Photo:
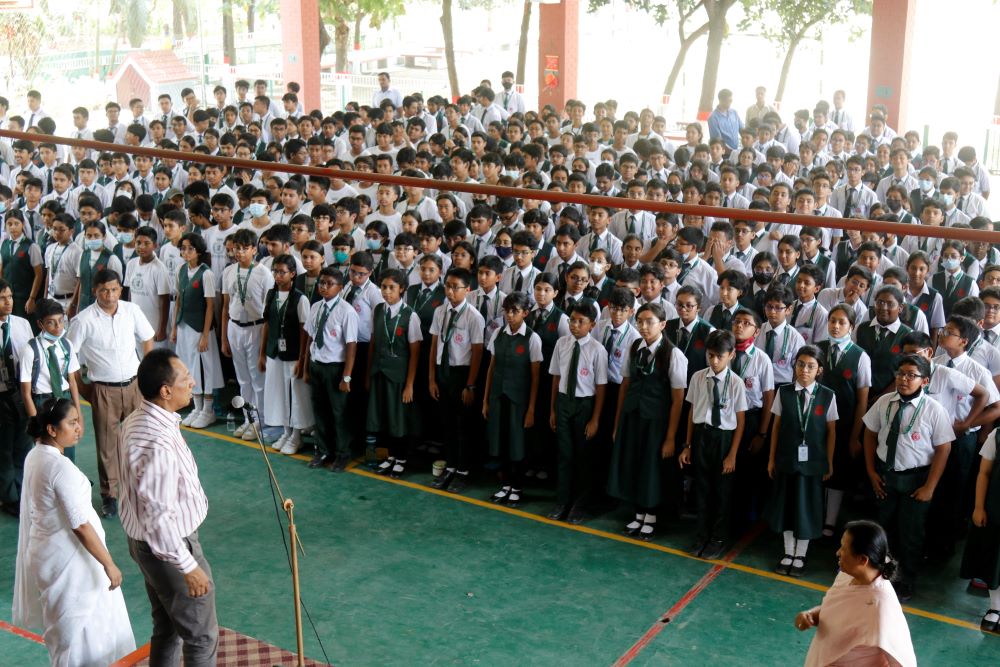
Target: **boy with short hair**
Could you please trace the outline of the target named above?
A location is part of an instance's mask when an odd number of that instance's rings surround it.
[[[126,264],[123,286],[126,291],[127,299],[138,305],[154,330],[154,346],[163,346],[167,339],[170,304],[170,284],[177,279],[169,273],[166,267],[156,255],[157,235],[155,230],[147,226],[136,229],[134,242],[135,254]]]
[[[775,286],[768,289],[763,299],[764,309],[767,320],[759,331],[755,343],[773,363],[775,390],[792,382],[794,377],[793,362],[799,349],[806,344],[800,333],[792,326],[787,323],[786,318],[795,300],[792,290],[783,286]]]
[[[796,278],[794,289],[797,299],[793,307],[790,323],[801,335],[806,344],[813,344],[827,339],[827,309],[819,303],[817,296],[824,286],[824,277],[818,266],[811,264],[806,264],[801,267]]]
[[[526,294],[532,303],[534,299],[533,288],[535,279],[540,273],[538,269],[533,266],[533,260],[536,249],[536,243],[534,237],[526,231],[515,232],[512,238],[514,264],[504,271],[499,288],[508,295],[517,292]],[[558,251],[558,238],[557,240],[557,253]]]

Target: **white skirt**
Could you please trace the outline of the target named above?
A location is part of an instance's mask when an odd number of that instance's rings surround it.
[[[315,422],[311,404],[310,388],[303,380],[294,376],[295,361],[284,361],[267,357],[266,364],[264,394],[264,420],[267,425],[304,429],[312,427]]]
[[[194,395],[200,395],[209,394],[216,390],[224,387],[224,379],[220,359],[218,344],[214,329],[210,332],[207,351],[202,353],[198,352],[198,346],[201,334],[182,322],[177,326],[177,334],[176,353],[188,368],[195,380]]]

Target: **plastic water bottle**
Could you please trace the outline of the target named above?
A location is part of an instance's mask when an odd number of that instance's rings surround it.
[[[234,433],[236,429],[236,426],[234,414],[231,411],[227,413],[227,423],[226,421],[227,432]]]

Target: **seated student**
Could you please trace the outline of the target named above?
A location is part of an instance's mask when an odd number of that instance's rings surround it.
[[[644,241],[652,240],[655,236],[656,217],[653,212],[628,208],[624,208],[613,214],[609,228],[612,234],[620,240],[624,240],[625,236],[631,234],[636,234]],[[639,180],[635,179],[627,183],[626,198],[634,201],[646,199],[645,185]]]
[[[826,339],[827,333],[827,309],[818,302],[817,295],[823,288],[825,276],[822,271],[816,264],[805,264],[799,269],[794,286],[795,295],[798,297],[792,307],[792,311],[789,321],[792,326],[799,332],[806,344],[814,344]]]
[[[496,330],[502,326],[503,320],[501,303],[506,296],[498,287],[503,265],[496,256],[485,256],[479,263],[477,269],[478,281],[478,287],[468,295],[468,302],[483,316],[485,324],[484,335],[484,340],[488,339]]]
[[[752,244],[756,233],[757,223],[749,220],[734,219],[732,223],[734,238],[734,244],[727,259],[736,259],[741,263],[743,272],[749,277],[752,273],[752,262],[758,251]]]
[[[157,233],[152,227],[145,226],[137,229],[135,233],[135,243],[136,256],[131,259],[126,266],[124,284],[125,298],[139,306],[154,330],[154,346],[163,346],[168,340],[170,301],[170,285],[175,279],[156,255]]]
[[[700,260],[698,256],[705,244],[705,234],[700,230],[686,227],[679,231],[675,244],[675,248],[682,256],[681,272],[677,281],[684,286],[693,285],[699,288],[703,297],[700,304],[701,312],[705,312],[718,301],[717,294],[717,271],[705,261]]]
[[[301,212],[302,199],[303,193],[303,185],[301,181],[293,177],[283,184],[280,189],[280,193],[279,197],[282,208],[273,212],[270,216],[273,224],[278,225],[289,225],[292,218]]]
[[[368,393],[366,428],[370,435],[384,435],[389,455],[379,466],[375,472],[398,479],[404,474],[413,438],[419,434],[419,416],[414,401],[414,389],[422,337],[419,320],[402,299],[406,286],[405,276],[399,270],[387,269],[380,282],[382,301],[375,306],[373,313],[372,337],[367,362],[365,387]]]
[[[72,217],[64,213],[56,216],[50,230],[51,242],[45,250],[44,257],[47,283],[46,294],[47,298],[57,301],[64,309],[68,308],[77,284],[77,271],[83,250],[80,246],[72,242],[73,232],[75,222]]]
[[[946,467],[954,435],[951,417],[935,399],[924,394],[923,389],[929,384],[931,372],[929,360],[911,353],[900,358],[892,390],[878,398],[863,418],[865,426],[864,445],[866,470],[877,500],[878,522],[886,529],[901,567],[901,578],[892,583],[898,596],[903,603],[912,597],[923,552],[926,519],[931,500]]]
[[[642,266],[641,258],[643,254],[643,244],[640,238],[636,235],[626,235],[622,245],[622,260],[619,264],[615,265],[615,272],[627,269],[633,269],[637,270]],[[610,251],[608,255],[610,258]]]
[[[788,287],[770,287],[762,299],[767,320],[761,328],[755,343],[774,364],[774,381],[776,389],[792,382],[794,375],[793,362],[799,349],[805,344],[800,333],[786,322],[786,318],[790,312],[794,299],[793,293]]]
[[[802,227],[799,236],[801,247],[801,265],[814,265],[819,269],[823,278],[820,284],[831,286],[835,284],[835,266],[829,255],[821,251],[822,236],[819,229],[815,227]]]
[[[194,379],[193,398],[194,408],[181,423],[194,428],[205,428],[216,421],[213,405],[213,392],[224,386],[215,327],[216,278],[206,262],[209,258],[205,241],[201,236],[189,232],[182,237],[179,249],[187,264],[179,269],[177,279],[177,301],[170,338]]]
[[[979,298],[983,304],[982,333],[985,343],[1000,350],[1000,286],[991,286],[983,289],[980,293]]]
[[[927,254],[931,266],[936,266],[940,257],[943,239],[924,236],[909,235],[902,242],[904,249],[912,255],[918,250]],[[923,202],[918,213],[921,224],[931,226],[941,226],[944,220],[942,204],[937,199],[928,199]],[[914,211],[918,210],[914,201]]]
[[[418,242],[414,234],[406,233],[400,233],[393,241],[393,253],[389,263],[389,267],[402,271],[409,287],[421,284],[421,275],[416,258],[416,250]]]
[[[310,240],[304,243],[298,251],[298,257],[301,262],[305,272],[295,277],[293,286],[305,295],[309,301],[310,305],[321,299],[316,288],[320,273],[325,264],[323,246],[318,241]]]
[[[687,370],[689,378],[696,372],[706,367],[706,361],[704,357],[705,341],[714,327],[699,316],[703,295],[696,286],[688,285],[678,289],[675,302],[678,317],[667,321],[664,333],[668,338],[688,360]]]
[[[772,282],[778,267],[777,258],[769,251],[760,251],[755,256],[752,262],[752,270],[751,274],[752,288],[748,297],[754,311],[760,319],[764,319],[764,309],[763,298]]]
[[[420,222],[417,228],[416,234],[421,250],[421,257],[430,254],[436,255],[441,259],[442,265],[442,273],[446,273],[451,265],[451,257],[440,249],[444,236],[444,226],[440,223],[429,221]]]
[[[989,266],[1000,264],[1000,251],[992,246],[988,241],[970,241],[967,245],[967,255],[962,266],[967,266],[967,270],[970,274],[974,273],[979,278]],[[970,228],[978,230],[993,231],[993,222],[988,218],[981,215],[972,219],[970,223]]]
[[[801,256],[801,242],[798,236],[790,235],[782,236],[778,243],[776,255],[777,265],[772,284],[786,286],[790,289],[794,287],[799,268],[799,260]]]
[[[547,263],[545,270],[558,276],[560,286],[564,286],[564,275],[569,266],[580,261],[585,261],[583,257],[576,252],[577,245],[580,239],[580,234],[578,228],[571,224],[564,224],[558,227],[553,238],[554,253]]]
[[[1000,264],[996,265],[990,265],[985,268],[978,281],[980,285],[981,290],[991,287],[1000,287]]]
[[[533,298],[533,287],[535,279],[540,272],[532,264],[534,255],[536,251],[534,237],[526,231],[515,232],[511,240],[513,261],[513,265],[506,269],[503,274],[500,285],[501,290],[509,295],[518,292],[526,294],[531,302]]]
[[[548,425],[556,435],[558,453],[557,506],[547,515],[550,519],[581,523],[587,519],[594,500],[592,496],[595,466],[597,462],[595,448],[608,378],[608,351],[590,335],[598,318],[598,308],[592,300],[584,299],[573,304],[569,312],[570,335],[558,339],[547,371],[552,375],[550,395],[540,400],[550,400],[550,413]]]
[[[77,270],[77,285],[68,310],[68,314],[71,318],[93,303],[93,277],[100,271],[106,268],[115,272],[120,276],[124,273],[121,262],[105,245],[106,230],[104,224],[98,221],[93,221],[86,224],[83,232],[84,244],[84,251],[81,255]]]
[[[783,535],[784,554],[774,569],[778,573],[798,577],[802,576],[806,565],[809,542],[822,536],[823,520],[823,482],[829,478],[833,470],[838,414],[837,398],[833,390],[816,381],[824,372],[823,354],[814,346],[806,345],[797,350],[794,359],[794,383],[779,387],[772,409],[775,419],[771,434],[768,474],[774,482],[768,519],[771,529]]]
[[[351,389],[357,341],[358,315],[340,296],[345,280],[344,274],[335,269],[326,266],[321,272],[318,288],[323,300],[312,305],[305,323],[306,347],[301,363],[305,370],[302,379],[308,384],[312,410],[316,426],[316,451],[309,465],[310,469],[332,465],[333,472],[343,472],[350,460],[351,422],[346,416],[347,399]]]
[[[897,287],[904,295],[904,303],[901,308],[900,315],[901,321],[915,331],[930,333],[926,316],[918,307],[912,304],[905,303],[905,294],[907,290],[908,276],[901,267],[892,267],[884,272],[882,284]],[[873,320],[875,313],[874,307],[869,307],[866,315],[863,316],[862,321]]]
[[[21,395],[27,417],[35,417],[45,402],[52,398],[69,398],[80,412],[80,396],[77,381],[80,365],[76,351],[64,335],[66,326],[64,310],[57,301],[50,299],[40,299],[34,313],[40,334],[27,342],[18,352],[18,361]],[[64,455],[75,462],[75,446],[65,448]]]
[[[290,253],[292,239],[290,226],[286,224],[276,224],[260,235],[260,242],[266,247],[267,255],[260,262],[260,266],[269,271],[272,263],[276,257]],[[296,274],[303,273],[304,270],[299,259],[292,254],[298,268]]]
[[[14,210],[6,213],[5,226],[6,236],[0,245],[0,266],[2,266],[2,278],[12,287],[14,302],[13,315],[24,318],[34,312],[36,299],[44,297],[43,282],[43,260],[41,248],[25,234],[25,225],[22,212]]]
[[[579,255],[589,256],[589,252],[597,248],[603,248],[608,250],[612,264],[617,264],[623,262],[622,249],[622,242],[608,230],[612,210],[604,206],[590,206],[587,213],[590,226],[590,231],[583,235],[578,242],[576,250]]]
[[[662,307],[669,321],[679,316],[677,310],[669,298],[664,295],[668,293],[665,288],[666,271],[659,264],[644,264],[639,267],[639,301],[637,307],[646,303],[656,303]]]
[[[979,453],[979,468],[975,483],[974,506],[972,517],[972,525],[964,550],[960,571],[962,579],[978,579],[984,582],[989,594],[989,606],[981,621],[981,631],[995,633],[1000,632],[1000,559],[1000,501],[997,496],[1000,491],[1000,466],[996,466],[998,429],[993,429]]]
[[[978,296],[979,289],[973,277],[962,270],[962,260],[965,255],[965,246],[963,242],[952,239],[946,239],[941,246],[940,264],[941,270],[932,276],[931,285],[942,297],[942,305],[945,317],[950,316],[954,304],[959,300],[968,296]]]
[[[903,292],[906,303],[915,306],[925,315],[932,339],[936,340],[939,330],[944,327],[945,319],[942,295],[932,287],[927,279],[930,271],[931,263],[928,255],[922,251],[916,251],[908,257],[906,264],[907,278],[906,288]]]
[[[522,222],[525,231],[529,232],[535,239],[537,249],[533,262],[534,266],[541,271],[545,271],[549,262],[555,254],[555,250],[553,244],[546,241],[545,236],[547,221],[545,214],[539,209],[525,211]],[[455,221],[463,229],[467,229],[463,223]]]
[[[672,248],[675,243],[680,222],[679,217],[674,214],[662,212],[656,214],[655,223],[655,236],[645,241],[643,245],[643,252],[639,258],[640,262],[647,263],[659,260],[667,250]]]
[[[873,401],[887,390],[891,391],[893,374],[896,362],[902,350],[901,343],[903,337],[912,330],[901,321],[900,315],[903,304],[902,294],[899,289],[893,286],[883,286],[877,290],[873,301],[875,309],[875,319],[862,324],[853,331],[854,342],[867,352],[872,361],[872,390],[869,401]]]
[[[834,249],[832,254],[835,268],[835,273],[838,281],[844,277],[851,266],[854,266],[857,260],[859,248],[863,242],[861,232],[857,230],[844,230],[844,235],[841,240]]]
[[[654,537],[658,510],[664,496],[661,486],[661,461],[675,456],[675,442],[687,380],[687,361],[682,352],[674,346],[664,334],[666,322],[662,308],[655,304],[647,304],[640,307],[635,317],[640,336],[627,349],[622,362],[622,380],[614,422],[615,440],[607,489],[608,494],[634,506],[635,518],[624,527],[625,534],[647,540]]]
[[[314,239],[316,231],[315,222],[311,217],[305,214],[297,214],[291,221],[289,225],[292,242],[288,252],[301,262],[302,259],[302,249],[307,242]]]
[[[487,350],[492,354],[488,371],[482,409],[483,416],[486,420],[490,455],[500,458],[505,484],[490,498],[493,502],[513,507],[520,506],[523,490],[523,472],[521,463],[525,456],[525,431],[533,426],[539,383],[539,367],[543,359],[541,338],[525,323],[532,304],[525,293],[516,292],[507,296],[503,304],[506,323],[487,344]]]
[[[466,217],[466,223],[472,235],[471,239],[478,259],[494,254],[493,243],[494,236],[491,228],[494,222],[494,212],[489,206],[482,204],[476,204]]]
[[[741,301],[750,287],[746,275],[740,271],[731,269],[722,272],[718,279],[720,303],[713,307],[710,312],[708,320],[711,325],[717,329],[730,330],[733,317],[741,305]]]
[[[737,454],[745,426],[745,414],[748,407],[745,387],[741,377],[729,367],[735,355],[735,338],[729,330],[718,330],[711,333],[706,342],[707,367],[694,374],[689,383],[686,401],[692,405],[688,417],[688,441],[677,460],[681,466],[694,464],[698,503],[698,531],[693,546],[688,550],[692,555],[708,559],[718,558],[723,554],[726,541],[730,539],[730,526],[732,475],[736,468]]]
[[[863,298],[865,307],[871,306],[873,297],[881,285],[882,277],[881,272],[890,267],[882,267],[881,262],[885,259],[881,252],[881,245],[876,242],[869,241],[863,243],[859,249],[856,265],[862,266],[866,268],[871,272],[872,280],[868,290]],[[843,287],[844,279],[838,282],[838,287]]]

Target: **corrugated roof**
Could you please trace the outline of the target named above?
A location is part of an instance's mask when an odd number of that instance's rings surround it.
[[[137,69],[147,81],[154,83],[162,83],[195,79],[196,77],[172,50],[155,50],[128,54],[114,76],[116,80],[120,78],[125,69],[131,65]]]

